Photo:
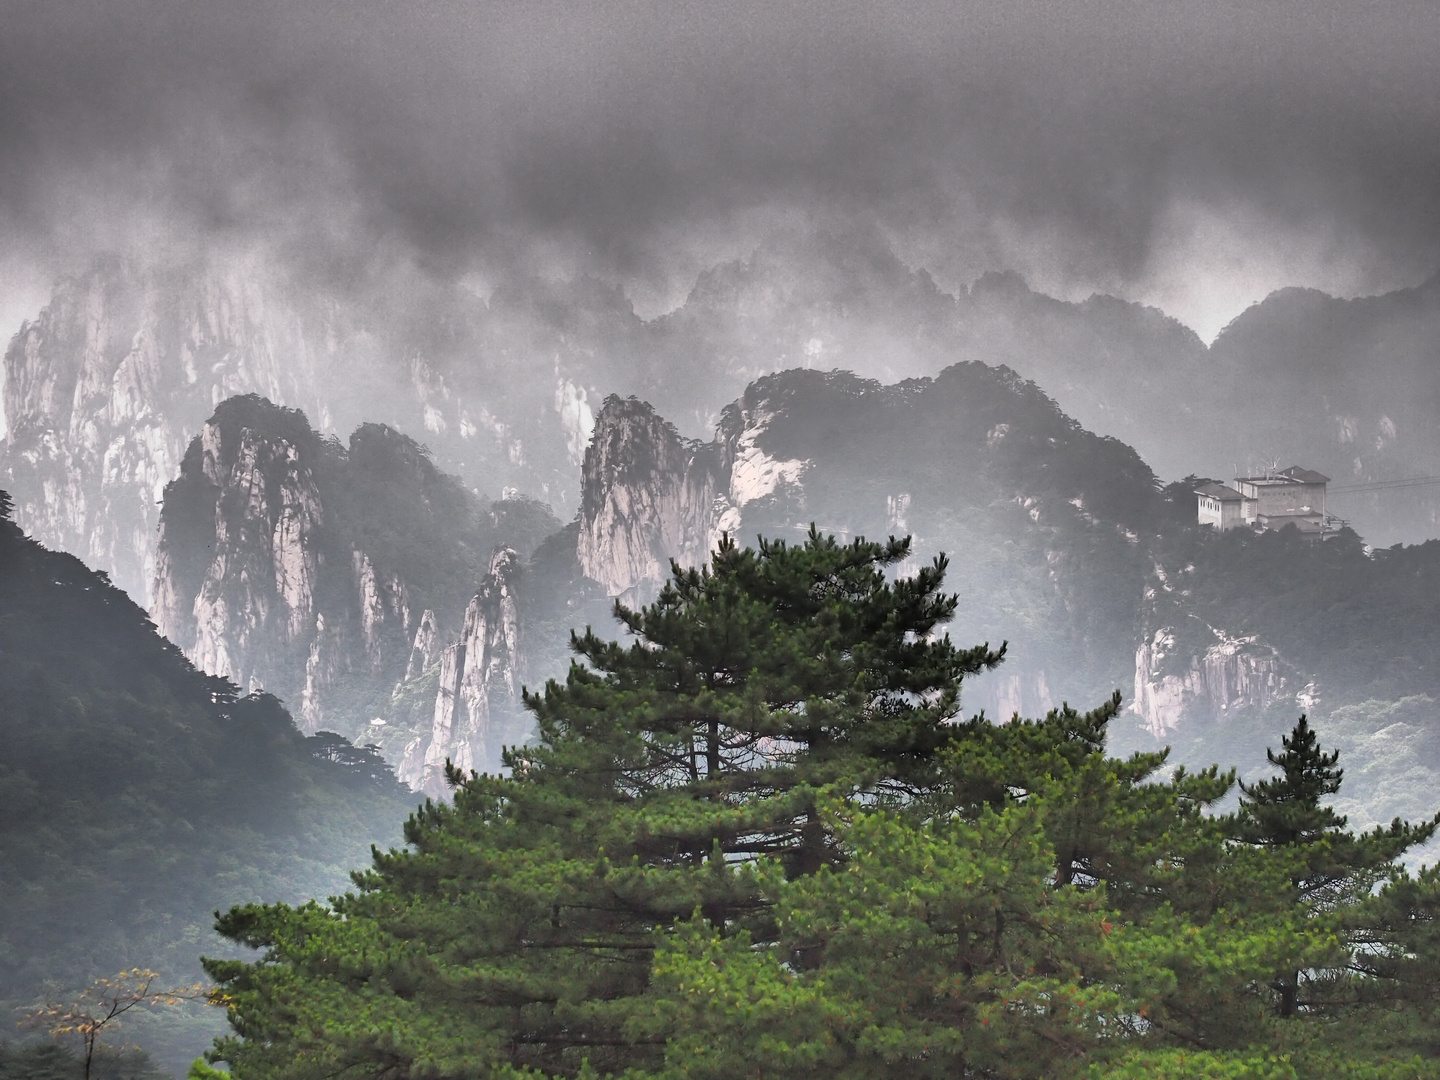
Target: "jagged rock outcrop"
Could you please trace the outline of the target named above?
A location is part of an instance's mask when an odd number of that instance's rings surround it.
[[[414,680],[431,668],[438,658],[440,649],[438,625],[434,610],[426,609],[422,614],[413,642],[402,683],[397,685],[397,690],[407,681]]]
[[[439,661],[438,684],[431,727],[409,741],[396,772],[402,781],[433,796],[442,798],[448,791],[444,768],[447,761],[464,772],[497,762],[503,746],[524,740],[529,726],[519,703],[525,659],[521,639],[521,619],[517,591],[521,559],[512,548],[496,550],[484,582],[468,604],[459,638],[443,650]]]
[[[1161,627],[1143,639],[1136,652],[1133,710],[1141,716],[1146,731],[1160,740],[1186,722],[1198,720],[1222,721],[1244,710],[1263,710],[1287,694],[1290,682],[1285,665],[1275,650],[1253,636],[1237,637],[1207,625],[1209,644],[1189,649],[1179,647],[1175,627]],[[1300,693],[1313,692],[1313,683]]]
[[[199,669],[228,677],[245,687],[291,690],[282,674],[292,659],[308,652],[316,627],[325,513],[317,485],[329,449],[310,428],[301,413],[271,407],[256,398],[228,401],[204,427],[187,452],[179,478],[166,488],[159,533],[152,614],[161,633],[178,643]]]
[[[582,572],[614,596],[657,588],[668,577],[671,558],[687,566],[701,565],[708,556],[720,472],[714,447],[684,442],[673,427],[644,402],[611,396],[603,403],[582,465],[582,492],[577,552]]]
[[[175,475],[186,446],[216,403],[239,392],[257,392],[314,410],[328,423],[319,376],[333,358],[334,327],[306,324],[294,310],[279,307],[250,274],[190,266],[168,270],[145,269],[132,260],[113,258],[99,261],[88,273],[60,281],[47,307],[18,331],[5,354],[4,391],[6,434],[0,477],[16,499],[16,520],[47,545],[79,554],[143,603],[153,576],[158,504],[164,485]]]
[[[690,566],[702,564],[723,531],[752,543],[756,535],[799,541],[812,524],[842,538],[912,533],[915,555],[896,571],[906,573],[943,550],[951,556],[951,579],[961,591],[954,634],[1011,643],[1010,658],[1002,672],[978,680],[966,698],[967,709],[995,716],[1042,715],[1061,700],[1103,700],[1115,686],[1130,682],[1144,562],[1138,538],[1153,526],[1158,506],[1153,475],[1128,446],[1085,432],[1036,387],[1004,369],[961,363],[932,378],[887,386],[843,372],[792,370],[758,379],[722,413],[711,444],[686,443],[643,402],[610,398],[600,412],[585,462],[577,543],[580,567],[612,596],[653,588],[664,579],[670,558]]]
[[[479,765],[491,764],[484,754],[512,731],[488,732],[493,686],[518,694],[519,618],[514,605],[515,548],[528,550],[560,526],[546,508],[523,500],[488,504],[438,470],[414,441],[382,425],[361,425],[347,445],[319,437],[302,414],[249,395],[224,401],[187,449],[178,478],[164,489],[152,612],[158,628],[202,668],[269,691],[295,705],[305,730],[327,729],[376,743],[397,759],[413,740],[415,724],[397,723],[397,703],[452,659],[443,642],[456,633],[470,645],[470,661],[455,672],[466,708],[461,727]],[[465,598],[495,593],[497,609],[465,605]]]

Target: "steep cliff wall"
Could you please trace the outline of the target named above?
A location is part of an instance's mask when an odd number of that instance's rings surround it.
[[[179,477],[165,488],[154,586],[156,623],[198,666],[251,687],[263,687],[293,704],[306,731],[326,729],[379,744],[397,760],[431,720],[391,724],[403,712],[396,699],[423,693],[456,658],[445,643],[458,634],[463,661],[449,680],[465,708],[460,729],[465,744],[480,747],[470,760],[488,766],[490,748],[512,731],[490,732],[489,702],[498,694],[518,695],[519,623],[513,584],[519,557],[511,547],[490,558],[498,544],[528,550],[560,526],[545,507],[522,500],[488,504],[434,466],[415,442],[382,425],[361,425],[346,446],[314,433],[304,415],[251,396],[224,401],[186,450]],[[422,739],[420,766],[404,778],[420,783],[429,742]]]
[[[5,440],[0,477],[15,497],[17,520],[43,543],[78,554],[143,602],[152,578],[158,503],[164,485],[175,475],[188,442],[218,401],[240,392],[258,392],[311,410],[328,423],[318,375],[333,357],[323,343],[334,340],[334,327],[305,322],[294,310],[277,307],[255,280],[240,272],[218,273],[192,267],[168,271],[143,269],[131,261],[110,258],[84,275],[60,281],[49,305],[15,335],[5,355]]]
[[[318,475],[326,471],[329,448],[312,432],[301,414],[263,408],[258,399],[240,400],[223,407],[195,439],[185,459],[180,479],[166,489],[157,555],[153,615],[161,633],[180,644],[197,667],[254,689],[268,684],[287,697],[293,688],[283,676],[289,657],[304,652],[316,630],[325,514],[318,488]]]
[[[440,654],[433,718],[429,728],[413,735],[400,755],[397,774],[402,781],[437,798],[449,792],[443,769],[447,760],[462,771],[493,768],[504,746],[522,742],[530,728],[519,701],[526,658],[522,649],[521,616],[517,589],[521,560],[512,548],[496,550],[484,581],[466,608],[461,634]]]
[[[1224,721],[1246,710],[1263,710],[1292,691],[1293,678],[1287,676],[1287,667],[1274,649],[1252,636],[1236,637],[1207,625],[1209,643],[1185,648],[1179,644],[1174,626],[1158,629],[1144,639],[1136,650],[1133,709],[1141,717],[1146,731],[1159,740],[1187,723]]]
[[[714,447],[687,443],[647,403],[611,396],[604,402],[583,460],[577,555],[582,572],[614,596],[656,589],[668,577],[671,558],[687,566],[701,565],[708,556],[717,492],[725,490]]]

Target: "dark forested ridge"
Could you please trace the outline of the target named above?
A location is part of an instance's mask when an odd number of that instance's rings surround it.
[[[1154,473],[1129,445],[1088,431],[1058,407],[1042,388],[1004,367],[959,362],[930,377],[887,385],[846,372],[786,371],[757,380],[722,416],[721,431],[743,447],[748,441],[772,459],[804,461],[800,478],[744,505],[737,533],[749,542],[756,534],[801,536],[812,521],[843,536],[911,533],[920,560],[944,551],[952,556],[951,581],[959,597],[955,626],[968,635],[1011,642],[1010,657],[995,677],[968,691],[967,706],[1007,718],[1014,709],[1041,715],[1060,700],[1101,697],[1128,680],[1148,541],[1159,529],[1163,509]]]
[[[0,522],[0,1001],[9,1009],[76,989],[127,967],[149,966],[178,981],[196,978],[198,954],[218,946],[209,927],[213,910],[247,898],[324,896],[345,887],[347,871],[363,862],[371,844],[398,841],[399,823],[413,800],[376,755],[333,736],[302,737],[280,701],[265,694],[241,696],[232,682],[198,673],[125,594],[72,556],[53,552],[26,538],[8,518],[9,498],[0,493],[5,515]],[[180,1029],[158,1036],[175,1061],[192,1055],[205,1035]]]
[[[1440,541],[1373,549],[1348,528],[1317,545],[1292,529],[1260,533],[1239,529],[1220,534],[1195,524],[1193,482],[1181,482],[1165,488],[1165,526],[1150,542],[1151,564],[1142,601],[1133,712],[1114,731],[1117,747],[1173,746],[1177,759],[1195,763],[1216,760],[1245,768],[1290,725],[1297,710],[1305,709],[1324,738],[1345,751],[1350,768],[1342,804],[1354,821],[1377,822],[1423,810],[1440,783]]]

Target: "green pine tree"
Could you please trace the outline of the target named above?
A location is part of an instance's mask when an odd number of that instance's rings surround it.
[[[1403,875],[1397,861],[1407,850],[1431,838],[1440,817],[1414,826],[1396,819],[1391,825],[1358,835],[1346,830],[1347,820],[1321,801],[1339,792],[1344,770],[1338,767],[1339,751],[1325,752],[1303,714],[1289,735],[1282,737],[1282,751],[1266,750],[1269,763],[1282,771],[1279,776],[1250,785],[1243,784],[1236,831],[1239,840],[1271,850],[1293,862],[1288,899],[1312,918],[1336,925],[1337,955],[1333,964],[1317,969],[1288,968],[1277,973],[1272,984],[1277,996],[1277,1015],[1292,1018],[1301,1008],[1318,1012],[1360,996],[1352,973],[1366,962],[1373,936],[1364,916],[1378,887]]]
[[[958,716],[962,679],[1000,662],[1004,649],[959,649],[938,632],[956,605],[942,590],[945,560],[898,582],[887,572],[909,552],[907,541],[837,543],[813,532],[803,545],[722,546],[706,571],[678,570],[654,604],[615,612],[634,640],[622,645],[588,631],[572,639],[578,658],[567,679],[526,698],[541,727],[538,744],[508,753],[509,777],[455,775],[454,805],[429,803],[407,825],[408,850],[379,853],[354,892],[326,907],[247,906],[227,913],[220,930],[264,954],[255,963],[208,961],[230,1004],[234,1034],[212,1053],[242,1078],[581,1077],[839,1080],[887,1078],[1134,1076],[1320,1076],[1346,1050],[1337,1033],[1363,1009],[1396,1007],[1403,986],[1410,1029],[1428,1015],[1416,1001],[1435,980],[1417,970],[1436,903],[1435,879],[1398,876],[1392,859],[1431,828],[1397,825],[1354,838],[1319,803],[1339,780],[1337,760],[1301,733],[1287,739],[1278,780],[1246,787],[1238,816],[1213,813],[1235,780],[1217,769],[1161,777],[1165,753],[1108,758],[1104,732],[1121,701],[1001,725]],[[1309,978],[1286,1016],[1276,1017],[1276,971]],[[1365,1047],[1367,1063],[1413,1047],[1391,1027]],[[1420,1076],[1410,1060],[1354,1076]],[[1383,982],[1390,997],[1358,1000]],[[1384,949],[1365,955],[1362,932]]]
[[[1302,715],[1290,734],[1282,737],[1282,752],[1266,749],[1268,762],[1282,770],[1282,776],[1248,785],[1241,783],[1240,837],[1250,842],[1275,847],[1313,844],[1339,835],[1346,825],[1346,819],[1322,804],[1322,800],[1340,791],[1344,771],[1338,767],[1339,751],[1323,752],[1315,732],[1309,727],[1307,717]]]
[[[636,611],[617,604],[616,615],[635,640],[626,646],[587,632],[572,641],[579,658],[566,680],[526,699],[540,723],[540,744],[508,754],[511,778],[458,777],[454,806],[428,805],[406,829],[413,851],[385,853],[334,910],[249,907],[224,916],[221,931],[269,953],[261,965],[210,962],[209,969],[236,994],[236,1040],[220,1050],[243,1074],[305,1076],[384,1064],[398,1075],[503,1075],[506,1068],[572,1074],[585,1062],[605,1072],[660,1066],[666,1038],[646,1018],[655,937],[698,914],[715,932],[759,944],[776,941],[775,877],[803,877],[848,858],[821,806],[826,799],[859,797],[876,806],[904,807],[940,782],[942,752],[965,735],[955,723],[962,678],[1000,663],[1004,649],[959,649],[936,630],[954,612],[955,598],[942,593],[944,558],[909,578],[892,581],[887,571],[909,554],[909,540],[836,542],[813,531],[803,546],[763,542],[757,551],[723,541],[706,570],[679,570],[654,603]],[[803,968],[813,960],[798,948],[792,962]],[[326,992],[300,991],[320,980]]]

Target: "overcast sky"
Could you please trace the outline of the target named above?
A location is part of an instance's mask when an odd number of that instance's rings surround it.
[[[953,288],[990,269],[1018,269],[1037,287],[1072,298],[1103,290],[1161,306],[1209,337],[1246,305],[1285,283],[1356,295],[1416,283],[1440,268],[1440,20],[1434,3],[1199,2],[766,3],[266,2],[0,1],[0,286],[0,319],[29,304],[55,269],[97,247],[176,238],[206,243],[256,243],[342,278],[370,259],[403,257],[438,275],[491,275],[516,262],[550,273],[581,269],[620,276],[647,314],[678,301],[704,262],[745,251],[778,224],[875,221],[905,256]]]

